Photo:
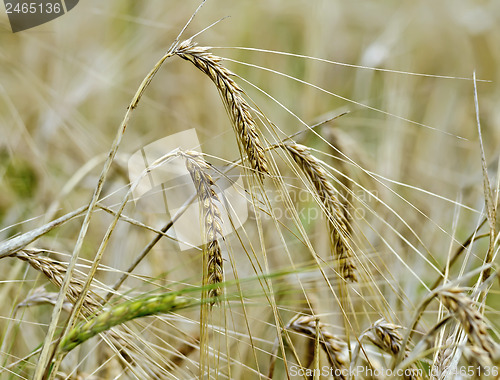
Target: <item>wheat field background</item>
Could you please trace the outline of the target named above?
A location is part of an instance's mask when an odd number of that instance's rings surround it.
[[[144,209],[129,200],[111,234],[90,288],[98,304],[70,313],[75,300],[68,293],[58,320],[53,318],[54,303],[84,224],[85,211],[22,247],[0,254],[0,379],[254,379],[386,378],[388,373],[336,375],[304,371],[324,368],[412,368],[421,372],[413,378],[493,378],[498,377],[500,284],[497,273],[499,241],[497,212],[500,150],[500,3],[496,1],[412,1],[259,0],[247,1],[207,0],[185,32],[181,41],[218,22],[193,39],[201,46],[207,46],[235,76],[231,78],[244,90],[271,168],[262,181],[254,172],[213,82],[196,67],[177,56],[167,58],[133,112],[100,194],[99,204],[117,212],[131,184],[127,163],[132,153],[161,138],[195,128],[205,160],[218,168],[236,161],[246,185],[240,189],[248,203],[248,218],[240,229],[219,239],[224,270],[223,297],[210,307],[205,293],[214,294],[203,278],[207,271],[204,247],[181,250],[174,238],[161,238],[110,300],[101,300],[157,234],[173,215]],[[198,1],[149,0],[141,2],[124,0],[84,0],[62,17],[36,28],[13,34],[1,5],[0,20],[0,251],[12,239],[89,204],[127,107],[144,78],[169,47],[198,6]],[[342,276],[331,238],[338,225],[302,164],[279,144],[294,141],[309,147],[333,187],[346,223],[340,241],[349,244],[358,282],[349,282]],[[71,314],[79,321],[101,315],[114,307],[129,315],[66,354],[42,357],[58,345],[44,345],[52,325],[57,339]],[[78,293],[115,216],[96,206],[80,248],[70,288]],[[187,299],[190,307],[165,305],[131,322],[133,302],[173,292]],[[483,151],[479,139],[475,94],[478,105]],[[198,236],[200,220],[194,220],[192,234]],[[313,131],[307,127],[325,121]]]

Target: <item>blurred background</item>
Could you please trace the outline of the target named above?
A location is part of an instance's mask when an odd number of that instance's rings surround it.
[[[91,159],[107,151],[127,105],[143,77],[171,43],[197,5],[197,1],[174,1],[150,0],[139,3],[125,0],[101,2],[85,0],[64,16],[44,25],[15,34],[11,32],[5,12],[0,13],[0,49],[2,189],[0,212],[2,223],[8,225],[44,213],[69,177]],[[405,3],[394,1],[304,1],[292,0],[240,1],[208,0],[184,36],[190,36],[223,17],[228,17],[195,39],[202,45],[229,47],[241,46],[295,53],[350,64],[428,74],[470,78],[475,70],[478,78],[492,81],[478,86],[487,157],[494,161],[499,146],[498,81],[499,72],[500,4],[495,1],[444,1],[434,4],[424,1]],[[434,128],[426,128],[358,106],[276,74],[232,63],[225,64],[233,71],[270,94],[309,124],[342,107],[354,112],[337,123],[375,160],[382,175],[396,169],[418,183],[435,183],[430,191],[450,190],[446,195],[455,198],[456,185],[464,185],[479,174],[472,83],[464,80],[427,78],[339,66],[310,60],[257,52],[217,48],[215,54],[273,69],[323,88],[338,95]],[[229,157],[235,152],[223,152],[232,144],[217,144],[218,137],[232,134],[214,86],[203,75],[176,58],[168,62],[149,89],[126,134],[120,153],[129,154],[141,146],[176,131],[195,127],[207,146],[218,155]],[[297,131],[302,126],[274,102],[252,87],[241,83],[249,95],[269,117],[285,131]],[[422,159],[413,163],[408,157],[416,150]]]
[[[317,130],[334,145],[340,141],[341,150],[355,162],[347,173],[360,187],[354,190],[364,214],[354,223],[359,232],[358,248],[368,257],[361,265],[373,265],[389,284],[393,280],[401,287],[385,296],[405,321],[424,288],[415,285],[436,279],[435,265],[441,267],[456,244],[465,240],[482,220],[484,200],[472,77],[475,71],[485,152],[492,184],[496,184],[500,146],[500,1],[427,1],[251,0],[208,0],[184,34],[185,39],[219,20],[223,20],[194,38],[201,46],[212,46],[214,54],[230,59],[223,64],[240,77],[235,79],[259,108],[282,132],[282,138],[305,128],[298,118],[310,125],[347,110],[351,113]],[[130,100],[147,72],[168,48],[200,2],[196,1],[154,0],[83,0],[65,15],[42,26],[12,34],[2,3],[0,10],[0,234],[2,240],[31,229],[56,216],[73,210],[89,202],[103,163]],[[175,56],[167,61],[147,90],[128,127],[104,190],[110,205],[118,202],[128,181],[127,158],[143,146],[174,133],[195,127],[204,153],[218,157],[221,162],[237,158],[239,153],[229,120],[213,83],[193,66]],[[153,278],[165,273],[178,280],[198,281],[199,255],[195,252],[174,256],[175,245],[164,240],[137,272]],[[100,277],[106,283],[131,261],[152,235],[131,226],[118,229],[103,263],[114,269]],[[0,295],[7,305],[13,305],[41,280],[15,260],[4,259],[0,268]],[[71,253],[80,225],[74,221],[45,237],[38,243],[59,252]],[[91,260],[111,219],[104,215],[94,219],[81,256]],[[319,158],[338,168],[329,146],[311,133],[304,133],[296,138],[320,151]],[[464,270],[478,266],[488,243],[478,243]],[[275,238],[270,247],[272,267],[279,270],[281,242]],[[497,326],[498,292],[494,292],[487,314]],[[324,231],[312,224],[310,239],[321,247]],[[274,54],[263,50],[297,54],[342,63],[338,64],[299,57]],[[159,227],[163,221],[137,213],[136,218]],[[29,285],[24,291],[13,290],[16,279]],[[48,307],[37,316],[42,324],[49,320]],[[31,331],[41,341],[44,330],[39,326]],[[250,265],[241,260],[242,271],[251,275]],[[26,350],[28,343],[13,350],[17,356]],[[375,192],[380,200],[373,200],[366,192]],[[2,316],[8,316],[11,309],[2,307]],[[271,134],[263,128],[263,134],[272,141]]]

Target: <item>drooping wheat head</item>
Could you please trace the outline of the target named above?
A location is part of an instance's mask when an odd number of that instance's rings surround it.
[[[500,359],[500,349],[498,345],[488,333],[486,323],[483,316],[474,306],[472,301],[465,293],[465,289],[457,287],[443,290],[439,295],[444,305],[455,317],[459,321],[467,335],[472,346],[475,346],[488,354],[492,363],[498,363]]]
[[[56,260],[46,256],[42,256],[39,254],[47,252],[43,250],[33,249],[23,249],[13,254],[12,256],[24,261],[28,262],[31,267],[45,275],[49,281],[59,288],[60,288],[66,273],[67,263]],[[89,316],[93,314],[101,307],[103,299],[93,291],[89,291],[84,300],[82,308],[82,314],[85,316]],[[74,304],[78,298],[84,285],[85,281],[80,275],[74,275],[72,279],[66,296],[71,304]]]
[[[478,346],[475,346],[471,344],[467,344],[463,349],[463,355],[466,360],[470,365],[470,366],[474,367],[474,370],[479,370],[481,366],[484,369],[490,369],[495,367],[493,366],[498,366],[498,362],[496,363],[492,362],[491,354]]]
[[[399,332],[400,326],[388,322],[383,318],[378,320],[374,323],[371,326],[364,334],[373,344],[381,349],[386,352],[392,355],[397,355],[400,351],[403,338]]]
[[[40,272],[52,283],[59,288],[66,273],[67,267],[67,263],[50,258],[50,257],[40,255],[47,251],[39,249],[25,249],[15,253],[11,256],[27,262],[31,267]],[[106,348],[117,355],[118,358],[128,364],[123,366],[122,370],[127,371],[130,365],[134,366],[135,370],[143,369],[150,360],[146,358],[133,342],[135,337],[131,336],[127,339],[122,338],[124,331],[119,331],[111,330],[106,332],[106,336],[110,344]],[[44,287],[39,287],[32,292],[26,299],[17,305],[17,308],[33,306],[46,303],[54,305],[58,297],[58,293],[50,293],[46,292]],[[67,295],[63,305],[63,309],[70,313],[76,299],[79,295],[84,283],[82,276],[76,271],[71,280]],[[98,294],[91,290],[86,295],[80,315],[86,318],[91,318],[102,307],[103,299]],[[155,372],[158,379],[159,370],[153,365],[149,365],[149,370]]]
[[[307,147],[299,144],[285,144],[284,146],[312,184],[327,214],[332,251],[334,256],[339,261],[340,273],[344,279],[351,281],[357,281],[356,270],[352,248],[349,242],[349,235],[346,218],[341,204],[338,200],[333,186],[328,179],[328,175],[318,159],[313,156]]]
[[[383,318],[381,318],[375,322],[359,337],[360,341],[364,336],[373,344],[385,352],[396,358],[400,352],[403,340],[403,338],[400,332],[401,326],[390,323]],[[420,379],[419,372],[414,364],[411,364],[409,370],[404,372],[404,378],[409,380]],[[408,357],[408,351],[406,350],[403,357]]]
[[[340,374],[336,377],[339,379],[345,379],[344,373],[348,366],[348,362],[345,355],[346,344],[341,340],[326,330],[325,325],[321,323],[314,316],[301,316],[288,324],[287,329],[304,334],[314,339],[319,338],[320,344],[327,356],[332,369],[339,370],[334,373]],[[319,337],[317,336],[319,330]]]
[[[245,152],[252,167],[261,180],[265,174],[269,173],[268,162],[255,122],[251,114],[250,107],[248,103],[243,96],[244,92],[235,81],[231,78],[234,74],[221,64],[221,58],[212,54],[207,47],[200,47],[190,39],[180,43],[176,50],[176,54],[180,57],[191,62],[211,79],[217,87],[228,113],[237,136],[241,151]]]

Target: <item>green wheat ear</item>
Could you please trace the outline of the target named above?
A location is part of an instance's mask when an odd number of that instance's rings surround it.
[[[145,297],[121,303],[89,320],[81,323],[71,330],[61,342],[60,347],[63,352],[68,352],[87,340],[98,334],[111,328],[136,318],[163,313],[169,313],[193,305],[199,301],[179,296],[176,294],[166,293],[168,294]]]

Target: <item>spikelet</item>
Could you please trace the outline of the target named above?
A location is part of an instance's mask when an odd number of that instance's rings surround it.
[[[446,340],[445,346],[439,348],[439,350],[432,365],[431,373],[434,374],[433,378],[440,379],[445,379],[448,375],[455,351],[454,343],[454,336],[450,335]]]
[[[47,292],[44,286],[40,286],[29,293],[27,297],[22,301],[16,305],[16,309],[23,307],[29,307],[47,304],[54,305],[56,304],[59,294],[55,292]],[[73,304],[66,299],[63,304],[62,309],[69,313],[72,311]]]
[[[191,62],[211,79],[216,86],[226,107],[242,151],[245,152],[252,167],[261,180],[264,174],[269,173],[268,166],[268,161],[255,123],[250,111],[250,107],[243,95],[243,91],[232,78],[234,74],[221,64],[221,58],[212,54],[207,47],[200,47],[189,39],[180,43],[176,50],[176,54],[180,57]]]

